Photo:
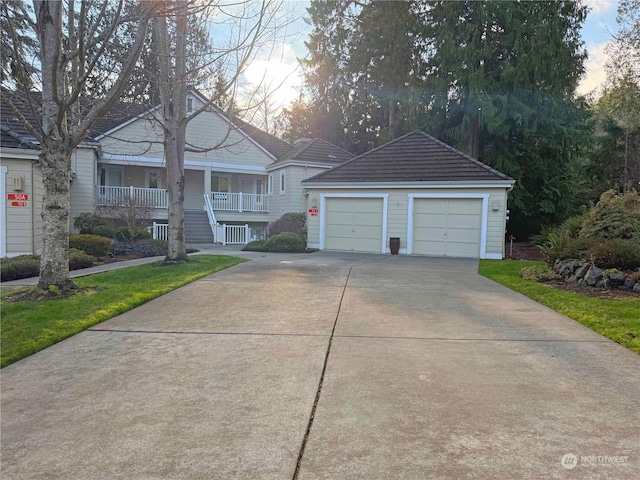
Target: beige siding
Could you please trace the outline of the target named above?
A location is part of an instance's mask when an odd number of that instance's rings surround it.
[[[203,210],[204,206],[204,180],[203,176],[204,172],[191,170],[185,170],[185,200],[184,205],[186,210]]]
[[[206,152],[185,152],[185,162],[193,161],[207,163],[213,162],[246,166],[264,167],[274,162],[273,158],[241,133],[235,130],[228,132],[228,122],[214,112],[203,112],[188,124],[187,131],[187,143],[203,149],[214,149]],[[100,140],[105,154],[134,156],[138,156],[161,161],[164,157],[162,138],[162,133],[155,121],[147,118],[141,118],[123,127]],[[186,164],[187,169],[199,168]],[[134,159],[130,162],[135,165]]]
[[[504,250],[505,224],[505,214],[507,193],[504,188],[470,189],[366,189],[323,189],[313,188],[307,200],[307,209],[311,206],[315,199],[315,204],[320,208],[320,194],[357,193],[388,193],[387,241],[388,248],[388,237],[399,237],[401,242],[400,249],[407,249],[408,212],[409,194],[427,193],[432,194],[481,194],[485,193],[490,194],[488,202],[486,248],[487,255],[503,255]],[[320,216],[312,217],[308,215],[308,241],[311,246],[317,246],[320,242]],[[498,202],[498,210],[494,211],[493,206],[494,201]]]
[[[33,172],[33,225],[34,247],[34,253],[41,253],[43,244],[43,222],[41,213],[42,211],[43,195],[42,171],[40,165],[34,165]]]
[[[269,201],[269,213],[270,221],[274,221],[285,213],[292,212],[307,212],[307,199],[304,194],[304,188],[301,181],[328,170],[323,168],[315,167],[289,166],[282,169],[275,170],[269,173],[273,175],[273,194]],[[281,196],[279,191],[280,181],[280,173],[283,169],[286,173],[285,178],[285,194]]]
[[[72,232],[78,233],[73,225],[73,221],[80,213],[93,212],[95,208],[96,163],[94,150],[88,149],[80,148],[76,150],[74,162],[75,168],[75,177],[72,182],[70,196],[71,207],[70,218],[70,225]]]
[[[34,161],[30,160],[13,159],[2,157],[2,166],[7,167],[7,172],[5,178],[5,184],[6,194],[28,194],[27,207],[11,206],[12,201],[6,197],[2,199],[6,206],[6,250],[7,256],[34,253],[34,218],[36,205],[34,199],[35,192],[33,178]],[[14,178],[22,178],[22,190],[14,190]]]

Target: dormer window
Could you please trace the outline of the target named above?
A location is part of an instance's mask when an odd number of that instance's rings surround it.
[[[194,111],[194,98],[190,96],[188,97],[187,98],[187,112],[190,113]]]

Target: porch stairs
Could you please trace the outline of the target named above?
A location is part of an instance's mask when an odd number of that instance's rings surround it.
[[[189,210],[185,210],[184,215],[185,236],[186,242],[191,244],[196,243],[213,243],[214,240],[212,231],[206,211]]]

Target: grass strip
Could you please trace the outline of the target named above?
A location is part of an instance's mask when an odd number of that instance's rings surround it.
[[[540,262],[527,262],[508,260],[480,260],[479,273],[488,278],[528,297],[588,327],[606,337],[640,354],[640,299],[631,298],[611,299],[603,299],[586,297],[574,292],[559,290],[535,281],[522,279],[519,274],[520,270],[525,267],[544,264]]]
[[[166,266],[160,262],[124,268],[74,279],[77,286],[90,289],[69,298],[52,300],[13,302],[7,301],[7,296],[16,293],[14,289],[3,290],[0,300],[1,313],[0,328],[0,366],[4,367],[112,317],[127,311],[177,288],[247,260],[229,256],[198,255],[190,257],[191,262]]]

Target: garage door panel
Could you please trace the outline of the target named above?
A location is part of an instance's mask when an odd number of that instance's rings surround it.
[[[451,242],[470,243],[479,244],[481,236],[479,230],[475,229],[449,229],[447,232],[446,239],[448,243]]]
[[[383,200],[379,198],[330,198],[326,200],[325,233],[324,248],[331,250],[340,250],[370,252],[380,252],[382,242]]]
[[[383,214],[382,213],[382,199],[355,199],[355,212],[360,214],[361,213],[371,213],[379,215]]]
[[[482,211],[482,199],[466,199],[447,198],[443,199],[414,199],[413,230],[413,253],[427,255],[477,258],[480,254]]]
[[[414,223],[417,225],[435,227],[440,227],[444,228],[446,226],[446,222],[447,218],[446,214],[418,214],[414,216]]]
[[[447,199],[429,199],[429,201],[427,202],[420,200],[416,200],[414,204],[414,214],[430,214],[428,215],[439,214],[446,215],[447,211]]]
[[[482,204],[481,200],[475,199],[449,199],[448,204],[448,215],[463,214],[480,215],[481,213]]]
[[[334,225],[351,225],[353,221],[353,212],[331,212],[327,211],[326,223]]]
[[[446,229],[442,228],[416,228],[414,231],[414,241],[443,241],[446,233]]]
[[[480,253],[479,249],[479,245],[474,243],[467,243],[447,242],[447,256],[464,257],[468,257],[477,258]]]
[[[414,241],[414,253],[417,253],[425,255],[440,256],[444,256],[444,243],[437,241]]]
[[[478,215],[466,215],[458,214],[456,215],[449,215],[447,218],[448,228],[451,229],[461,228],[464,229],[480,229],[481,219]]]

